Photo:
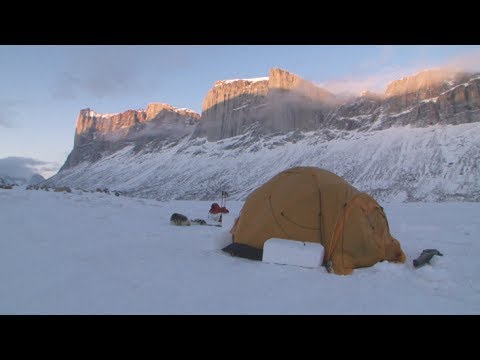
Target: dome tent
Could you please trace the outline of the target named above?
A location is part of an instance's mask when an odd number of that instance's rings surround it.
[[[356,268],[367,267],[384,260],[404,263],[406,259],[398,241],[390,235],[388,222],[383,209],[372,197],[359,191],[340,177],[326,170],[313,167],[296,167],[281,172],[251,193],[246,200],[239,217],[230,231],[234,242],[224,250],[234,255],[255,254],[254,258],[258,259],[258,252],[262,250],[265,242],[271,238],[278,238],[319,243],[324,247],[323,265],[336,274],[350,274]]]

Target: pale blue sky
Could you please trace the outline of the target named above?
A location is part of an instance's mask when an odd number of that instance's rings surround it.
[[[20,166],[36,166],[43,175],[50,176],[62,165],[72,148],[77,117],[80,109],[89,107],[98,112],[113,113],[142,108],[151,102],[165,102],[177,107],[186,107],[200,112],[203,99],[216,80],[268,76],[270,67],[280,67],[335,91],[349,90],[356,93],[366,89],[384,91],[387,82],[426,68],[453,65],[465,66],[470,70],[477,70],[480,63],[480,46],[346,46],[266,46],[260,45],[196,46],[0,46],[0,159],[8,157],[20,157],[34,159],[38,161],[19,161]]]

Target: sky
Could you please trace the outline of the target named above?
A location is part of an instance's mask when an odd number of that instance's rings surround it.
[[[211,201],[174,201],[166,202],[96,193],[85,193],[74,189],[71,194],[25,190],[23,186],[9,190],[0,191],[0,314],[281,314],[480,314],[480,267],[478,261],[480,254],[480,203],[382,203],[388,218],[391,235],[398,239],[407,259],[404,264],[382,262],[370,267],[355,269],[352,274],[343,276],[328,273],[314,252],[293,252],[289,247],[277,248],[274,254],[267,247],[260,262],[231,256],[220,250],[232,241],[229,230],[243,207],[242,202],[228,200],[226,205],[231,212],[223,217],[223,227],[193,225],[181,227],[171,225],[169,219],[174,211],[191,218],[207,219]],[[424,249],[436,249],[444,256],[433,256],[431,263],[416,269],[412,265]]]
[[[151,102],[164,102],[180,108],[185,107],[200,112],[203,99],[216,80],[267,76],[271,67],[283,68],[334,92],[350,91],[357,94],[364,90],[383,92],[388,82],[427,68],[454,66],[475,71],[480,63],[480,46],[382,45],[338,45],[274,45],[180,45],[79,46],[29,45],[0,45],[0,159],[0,174],[9,171],[11,175],[38,172],[46,177],[53,176],[63,164],[73,147],[76,122],[80,109],[89,108],[101,113],[116,113],[131,109],[143,109]]]

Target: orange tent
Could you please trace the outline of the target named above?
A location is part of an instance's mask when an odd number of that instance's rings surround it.
[[[328,171],[313,167],[296,167],[279,173],[249,195],[235,224],[232,228],[233,244],[240,244],[255,251],[262,250],[265,242],[271,238],[281,238],[306,242],[315,242],[324,245],[324,256],[323,265],[337,274],[350,274],[356,268],[367,267],[384,260],[404,263],[406,259],[398,241],[390,235],[387,218],[382,207],[368,194],[360,192],[340,177]]]

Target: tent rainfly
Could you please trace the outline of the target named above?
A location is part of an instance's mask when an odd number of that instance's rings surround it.
[[[269,238],[279,238],[323,244],[324,250],[323,266],[337,274],[350,275],[355,268],[368,267],[385,260],[404,263],[406,259],[399,242],[390,233],[387,218],[383,209],[372,197],[359,191],[340,177],[326,170],[313,167],[296,167],[281,172],[251,193],[248,197],[234,225],[230,231],[234,242],[223,250],[235,255],[260,260],[264,244]]]

